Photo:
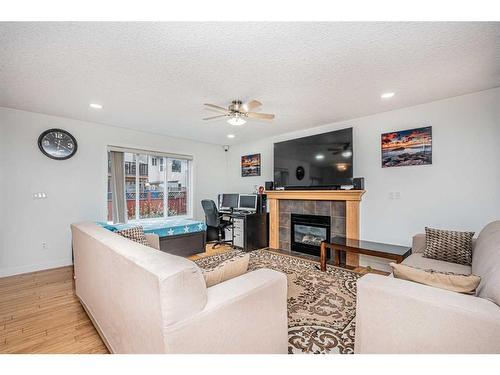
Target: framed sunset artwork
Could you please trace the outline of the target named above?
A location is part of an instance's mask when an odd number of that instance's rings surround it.
[[[261,176],[261,154],[253,154],[251,155],[246,155],[241,157],[241,177]]]
[[[382,134],[381,136],[382,164],[382,168],[391,167],[425,165],[432,164],[432,126],[412,129]]]

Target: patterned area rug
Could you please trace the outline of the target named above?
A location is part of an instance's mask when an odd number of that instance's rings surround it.
[[[350,271],[327,265],[327,272],[319,271],[317,262],[280,254],[265,250],[258,250],[250,253],[249,271],[261,268],[269,268],[286,273],[288,280],[288,318],[289,354],[308,353],[329,353],[352,354],[354,349],[356,282],[361,275]],[[238,250],[203,258],[195,261],[199,266],[205,269],[211,269],[221,262],[238,254]]]

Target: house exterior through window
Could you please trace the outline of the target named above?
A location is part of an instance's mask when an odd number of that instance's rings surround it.
[[[190,184],[192,160],[178,157],[171,157],[146,153],[124,152],[125,192],[126,208],[128,220],[133,220],[187,216],[192,216],[191,209],[191,188]],[[108,197],[107,201],[108,221],[112,221],[112,209],[111,168],[108,166]],[[108,165],[111,163],[108,158]]]

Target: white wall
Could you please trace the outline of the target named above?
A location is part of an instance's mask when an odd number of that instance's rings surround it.
[[[106,146],[111,145],[194,155],[194,216],[200,219],[204,217],[199,200],[206,198],[215,199],[225,181],[225,169],[214,167],[224,165],[225,159],[223,148],[219,146],[79,121],[4,108],[0,108],[0,207],[1,211],[0,256],[0,276],[26,272],[71,264],[70,223],[85,220],[106,220],[107,161]],[[77,138],[78,150],[74,157],[65,161],[50,160],[38,150],[37,141],[39,134],[48,128],[61,128],[69,131]],[[43,200],[33,200],[33,192],[46,192],[48,197]],[[47,242],[48,249],[42,250],[42,242]]]
[[[262,185],[273,178],[273,142],[311,135],[353,126],[354,160],[354,176],[365,177],[365,193],[361,206],[361,237],[365,239],[405,245],[410,243],[411,235],[423,231],[425,226],[463,230],[479,231],[483,225],[494,219],[500,219],[500,88],[476,93],[356,119],[308,129],[253,143],[232,146],[228,154],[228,190],[239,192],[251,191],[255,185]],[[430,125],[433,127],[433,165],[387,168],[381,168],[381,156],[380,139],[381,133]],[[241,177],[239,162],[241,155],[261,153],[262,177]],[[400,200],[389,200],[389,192],[400,192]]]
[[[500,88],[477,93],[292,133],[254,143],[233,146],[226,154],[219,146],[22,111],[0,108],[0,276],[71,264],[70,223],[82,220],[104,220],[106,216],[106,145],[114,145],[194,155],[194,216],[201,219],[203,215],[199,202],[204,198],[214,199],[220,191],[252,192],[255,185],[262,185],[273,177],[273,142],[349,127],[354,127],[354,174],[366,178],[366,192],[361,207],[361,236],[366,239],[409,245],[411,235],[427,226],[478,231],[487,222],[500,217]],[[382,169],[380,165],[380,133],[415,127],[433,125],[433,165]],[[41,154],[36,143],[40,132],[57,126],[69,131],[77,138],[79,149],[74,157],[66,161],[54,161]],[[262,177],[241,177],[240,156],[253,153],[262,153]],[[44,190],[49,197],[44,200],[33,200],[32,193]],[[390,200],[387,194],[400,191],[401,200]],[[42,250],[41,243],[46,241],[49,249]]]

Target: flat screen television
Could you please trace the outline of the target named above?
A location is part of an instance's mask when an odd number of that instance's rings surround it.
[[[352,183],[353,171],[353,154],[352,127],[326,133],[295,139],[274,144],[274,183],[276,187],[293,188],[329,188]]]

